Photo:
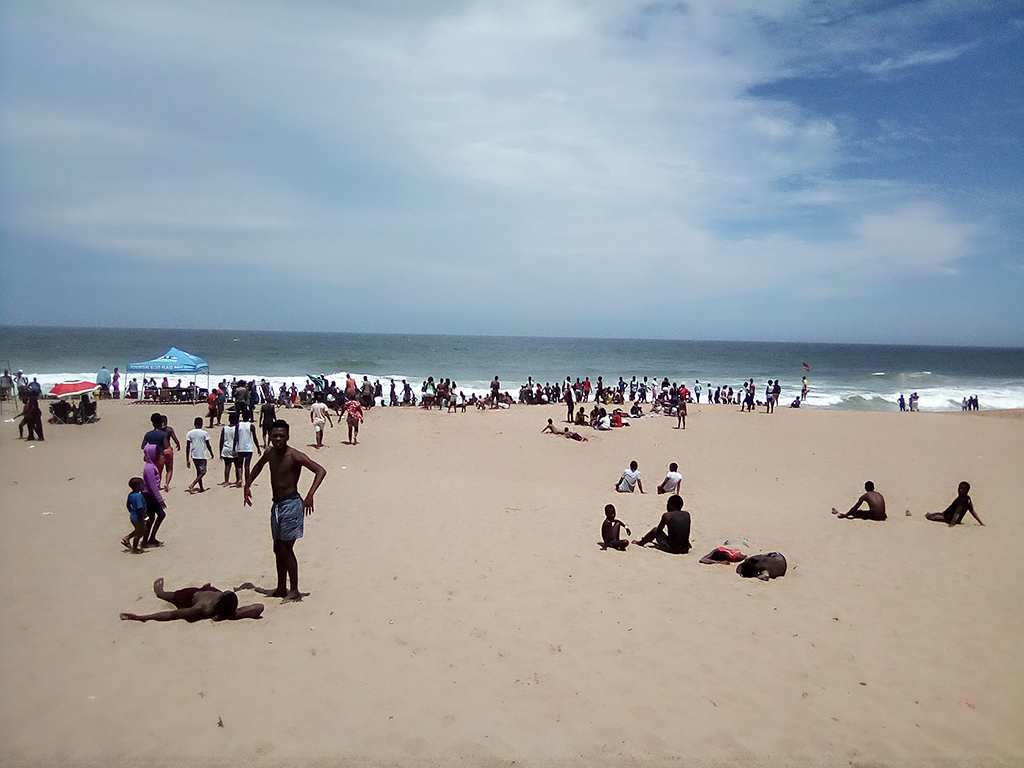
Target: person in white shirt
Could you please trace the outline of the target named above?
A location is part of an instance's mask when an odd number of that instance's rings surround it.
[[[188,492],[193,493],[197,484],[200,493],[204,492],[203,479],[207,471],[207,460],[213,453],[208,434],[202,428],[203,421],[202,417],[197,417],[194,421],[194,429],[189,431],[186,436],[187,447],[186,456],[186,463],[188,467],[194,462],[196,470],[196,478],[188,487]]]
[[[623,471],[621,478],[613,488],[618,492],[627,492],[632,493],[638,487],[641,494],[645,493],[642,486],[641,473],[638,468],[638,464],[635,460],[630,463],[629,468]]]
[[[673,462],[669,466],[669,470],[663,482],[658,486],[657,490],[658,494],[679,494],[682,479],[682,475],[678,471],[678,464]]]
[[[321,396],[318,395],[316,401],[312,404],[310,412],[310,419],[315,431],[316,442],[315,447],[320,448],[323,444],[323,439],[324,425],[329,423],[333,429],[333,420],[328,409]]]

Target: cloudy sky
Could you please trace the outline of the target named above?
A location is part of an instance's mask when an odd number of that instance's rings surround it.
[[[694,0],[690,2],[460,0],[329,2],[4,2],[0,7],[0,323],[674,338],[1024,345],[1024,0]]]

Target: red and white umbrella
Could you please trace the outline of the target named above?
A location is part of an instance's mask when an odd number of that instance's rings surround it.
[[[62,382],[54,385],[48,393],[59,398],[79,396],[83,394],[93,394],[99,386],[94,382],[80,381],[74,382]]]

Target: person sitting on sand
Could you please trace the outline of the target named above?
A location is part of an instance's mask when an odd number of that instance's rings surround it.
[[[547,433],[558,435],[563,434],[558,432],[553,425],[553,421],[550,417],[547,421],[547,424],[542,431],[542,434]]]
[[[628,469],[624,470],[620,479],[614,486],[614,490],[621,493],[632,493],[638,486],[641,494],[645,493],[642,486],[641,475],[637,462],[634,459],[630,464]]]
[[[232,591],[223,591],[213,587],[208,583],[201,587],[188,587],[172,592],[165,591],[163,578],[157,578],[152,586],[156,596],[176,606],[175,610],[166,611],[143,615],[124,612],[120,613],[120,620],[145,621],[167,621],[182,620],[194,622],[209,618],[215,621],[249,618],[259,619],[265,606],[258,603],[239,607],[236,593]]]
[[[924,516],[928,520],[947,523],[950,528],[961,523],[968,511],[980,525],[984,525],[976,513],[969,495],[970,484],[965,481],[958,485],[958,495],[948,507],[942,512],[929,513]]]
[[[650,542],[655,541],[655,547],[664,551],[675,554],[687,554],[691,548],[689,538],[691,523],[691,518],[689,512],[683,510],[683,498],[678,495],[672,495],[667,501],[667,510],[662,516],[657,526],[653,528],[642,538],[633,542],[637,546],[643,547]]]
[[[883,521],[887,519],[884,497],[876,490],[872,481],[867,481],[864,485],[865,491],[847,513],[840,514],[836,508],[832,507],[832,514],[837,515],[837,519],[848,519],[855,518],[859,519]],[[867,503],[867,509],[861,510],[860,505]]]
[[[657,490],[658,494],[678,494],[681,486],[682,476],[678,471],[678,464],[674,462],[670,463],[668,472],[662,483],[658,486]]]
[[[602,541],[598,543],[602,550],[606,550],[610,547],[622,551],[626,549],[629,544],[629,540],[620,538],[620,530],[624,528],[628,537],[631,533],[630,528],[621,521],[616,519],[616,510],[613,504],[607,504],[605,507],[606,518],[602,525]]]
[[[787,568],[787,563],[785,558],[781,553],[775,552],[758,554],[747,557],[737,566],[736,572],[746,578],[757,578],[764,581],[785,575]]]

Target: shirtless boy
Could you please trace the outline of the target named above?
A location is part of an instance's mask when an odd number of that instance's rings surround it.
[[[298,587],[298,566],[294,551],[295,540],[303,536],[303,515],[312,515],[314,507],[314,495],[327,473],[325,469],[304,454],[288,446],[289,426],[284,420],[278,420],[273,425],[270,435],[270,448],[263,453],[247,475],[244,490],[244,505],[252,506],[251,486],[265,465],[269,463],[273,503],[271,507],[271,528],[278,580],[275,590],[256,589],[262,594],[283,598],[283,602],[300,601],[303,596]],[[299,493],[297,487],[300,474],[303,467],[314,473],[314,479],[304,499]],[[290,591],[286,586],[287,579],[291,584]]]
[[[630,528],[621,521],[616,519],[616,510],[613,504],[608,504],[605,508],[606,519],[602,525],[602,540],[599,544],[602,550],[606,550],[610,547],[622,551],[626,549],[629,543],[628,539],[624,539],[620,538],[620,530],[624,528],[628,537],[631,533]]]
[[[852,518],[882,521],[887,519],[885,501],[882,495],[876,491],[872,481],[867,481],[864,486],[865,491],[847,513],[840,514],[836,508],[832,507],[832,514],[837,515],[837,519],[848,519]],[[860,509],[861,505],[867,503],[867,509]]]
[[[961,523],[968,511],[980,525],[984,525],[976,513],[969,495],[970,484],[965,481],[958,485],[958,495],[948,507],[942,512],[929,513],[925,515],[928,520],[947,523],[951,527]]]
[[[171,592],[165,591],[163,578],[157,578],[153,586],[156,596],[175,605],[177,609],[144,615],[123,612],[119,619],[145,622],[182,620],[194,622],[209,618],[215,621],[249,618],[258,619],[262,613],[264,606],[258,603],[239,607],[237,595],[232,591],[222,591],[208,584],[201,587],[190,587]]]

